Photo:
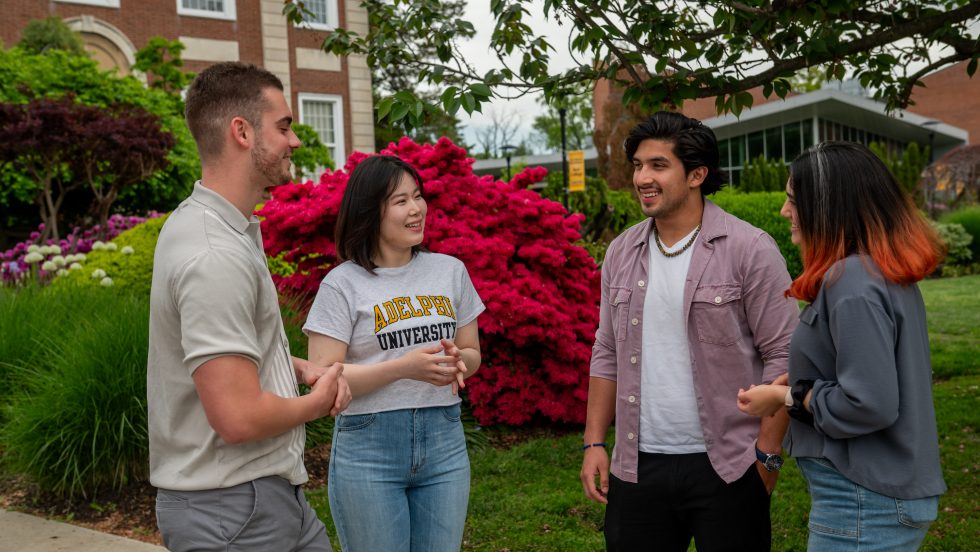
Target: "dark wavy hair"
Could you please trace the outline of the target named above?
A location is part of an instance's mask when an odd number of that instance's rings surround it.
[[[863,145],[849,142],[823,142],[801,153],[790,165],[790,184],[796,209],[800,234],[803,271],[794,281],[788,294],[802,300],[813,301],[825,280],[828,270],[837,262],[850,255],[861,254],[869,256],[885,278],[902,286],[917,282],[932,272],[945,254],[944,247],[937,234],[916,208],[910,196],[904,192],[882,161]]]
[[[420,191],[424,193],[423,184],[416,169],[398,157],[387,155],[376,155],[363,159],[351,172],[341,203],[335,231],[335,240],[338,256],[341,261],[350,260],[362,267],[372,274],[377,266],[372,260],[377,250],[380,234],[380,228],[386,202],[406,174],[412,177]],[[420,244],[412,247],[412,255],[425,250]]]
[[[715,135],[711,129],[703,125],[700,121],[676,112],[658,111],[632,129],[624,144],[627,159],[632,161],[639,146],[644,140],[651,139],[666,141],[673,143],[672,152],[681,160],[686,174],[703,165],[708,171],[706,176],[700,187],[702,196],[714,193],[724,185],[723,174],[719,165],[719,151]]]

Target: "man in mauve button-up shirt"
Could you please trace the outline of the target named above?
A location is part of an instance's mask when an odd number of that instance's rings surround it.
[[[605,528],[608,550],[655,549],[685,551],[693,537],[698,550],[770,550],[769,500],[781,463],[781,443],[788,421],[784,414],[759,420],[739,412],[735,398],[739,389],[772,381],[786,373],[789,342],[798,318],[797,303],[783,294],[792,282],[776,244],[768,234],[728,214],[703,197],[722,186],[715,134],[698,121],[676,113],[660,112],[634,128],[626,142],[626,154],[634,166],[634,186],[647,219],[629,229],[610,244],[603,264],[599,326],[593,351],[581,478],[588,498],[607,505]],[[611,465],[604,441],[614,417],[617,430]],[[676,319],[679,323],[644,330],[644,317],[658,320]],[[683,429],[667,425],[675,419],[683,420]],[[658,345],[670,350],[651,349],[650,335]]]

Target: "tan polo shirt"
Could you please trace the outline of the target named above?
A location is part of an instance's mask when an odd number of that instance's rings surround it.
[[[225,355],[243,356],[255,363],[262,388],[282,397],[296,397],[298,393],[274,285],[264,255],[258,218],[246,219],[231,203],[198,182],[191,196],[179,205],[164,225],[156,247],[151,292],[147,381],[151,485],[170,490],[200,490],[229,487],[265,476],[280,476],[298,485],[309,479],[303,463],[305,429],[301,425],[283,434],[260,441],[234,445],[226,443],[209,424],[191,376],[204,362]]]

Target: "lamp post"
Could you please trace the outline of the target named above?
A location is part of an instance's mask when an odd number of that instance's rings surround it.
[[[558,109],[560,120],[561,144],[562,169],[563,175],[563,203],[566,210],[569,208],[569,190],[568,192],[569,182],[566,135],[566,108],[563,106]]]
[[[921,123],[921,126],[928,127],[929,131],[928,139],[929,141],[929,164],[931,165],[934,161],[934,144],[935,132],[934,127],[941,122],[937,120],[928,120]]]
[[[510,181],[512,177],[511,172],[511,151],[518,149],[517,146],[509,145],[510,144],[505,144],[500,147],[501,152],[503,152],[505,156],[506,161],[507,181]]]
[[[935,129],[933,128],[941,122],[937,120],[928,120],[921,123],[921,125],[929,129],[928,141],[929,153],[928,164],[925,172],[926,174],[925,178],[920,178],[920,182],[924,183],[923,190],[923,198],[925,202],[925,206],[931,219],[935,217],[935,212],[933,192],[936,184],[933,180],[935,178],[932,166],[935,158],[934,147]]]

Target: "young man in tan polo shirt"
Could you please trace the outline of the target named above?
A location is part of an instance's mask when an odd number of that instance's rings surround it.
[[[300,486],[309,479],[303,462],[305,422],[341,412],[352,399],[340,364],[322,368],[290,355],[278,304],[277,293],[266,263],[255,205],[270,198],[270,189],[289,181],[290,156],[301,144],[291,129],[292,116],[279,79],[263,69],[239,63],[220,63],[205,70],[193,81],[186,96],[186,118],[197,143],[202,163],[202,179],[195,184],[192,195],[178,206],[163,227],[156,247],[151,294],[150,330],[147,378],[151,483],[157,487],[157,520],[165,545],[171,550],[330,551],[325,529],[305,499]],[[297,383],[311,385],[310,394],[299,396]]]

